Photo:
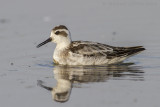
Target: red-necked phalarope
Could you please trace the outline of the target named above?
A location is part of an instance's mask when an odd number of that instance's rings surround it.
[[[57,26],[53,29],[52,29],[50,37],[45,41],[36,46],[38,47],[37,48],[51,41],[57,44],[57,45],[53,54],[53,60],[55,64],[70,65],[95,65],[108,64],[112,64],[121,62],[127,58],[136,54],[146,49],[142,47],[144,46],[126,47],[118,47],[110,46],[108,45],[95,42],[87,41],[72,41],[70,35],[70,33],[66,26],[62,25],[58,25],[60,26]]]

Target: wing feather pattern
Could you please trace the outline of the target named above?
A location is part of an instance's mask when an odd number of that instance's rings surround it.
[[[116,57],[121,57],[125,56],[123,57],[131,56],[135,54],[140,52],[141,51],[145,50],[146,49],[141,46],[131,47],[115,47],[104,44],[99,43],[95,42],[83,41],[73,41],[70,47],[70,51],[76,54],[83,55],[85,57],[106,57],[108,59],[112,59]]]

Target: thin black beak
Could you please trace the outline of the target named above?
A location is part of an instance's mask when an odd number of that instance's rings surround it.
[[[52,38],[51,37],[49,38],[43,42],[37,45],[37,49],[38,48],[46,44],[47,43],[52,41]]]

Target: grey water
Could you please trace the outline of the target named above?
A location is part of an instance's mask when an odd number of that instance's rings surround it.
[[[37,0],[16,0],[12,1],[8,0],[1,0],[0,7],[0,105],[3,107],[23,107],[51,107],[55,106],[62,107],[107,107],[159,107],[160,91],[160,42],[159,44],[160,36],[160,16],[159,12],[160,8],[160,1],[156,0],[97,0],[83,0],[79,1],[71,0],[64,1],[56,0],[47,0],[43,1]],[[93,41],[115,46],[136,46],[141,45],[145,47],[145,51],[124,61],[122,64],[117,65],[81,66],[68,66],[54,65],[52,61],[52,55],[56,45],[52,43],[48,44],[37,50],[36,45],[50,36],[50,32],[53,27],[60,24],[63,24],[67,26],[71,32],[72,40],[82,40]]]

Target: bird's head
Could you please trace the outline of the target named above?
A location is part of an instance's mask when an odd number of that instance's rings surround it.
[[[70,44],[71,42],[70,33],[67,27],[63,25],[58,25],[60,26],[57,26],[52,29],[50,37],[46,40],[38,45],[37,44],[37,48],[38,48],[47,43],[52,41],[53,42],[57,44],[58,45],[62,45],[63,48],[63,45],[66,46]]]

